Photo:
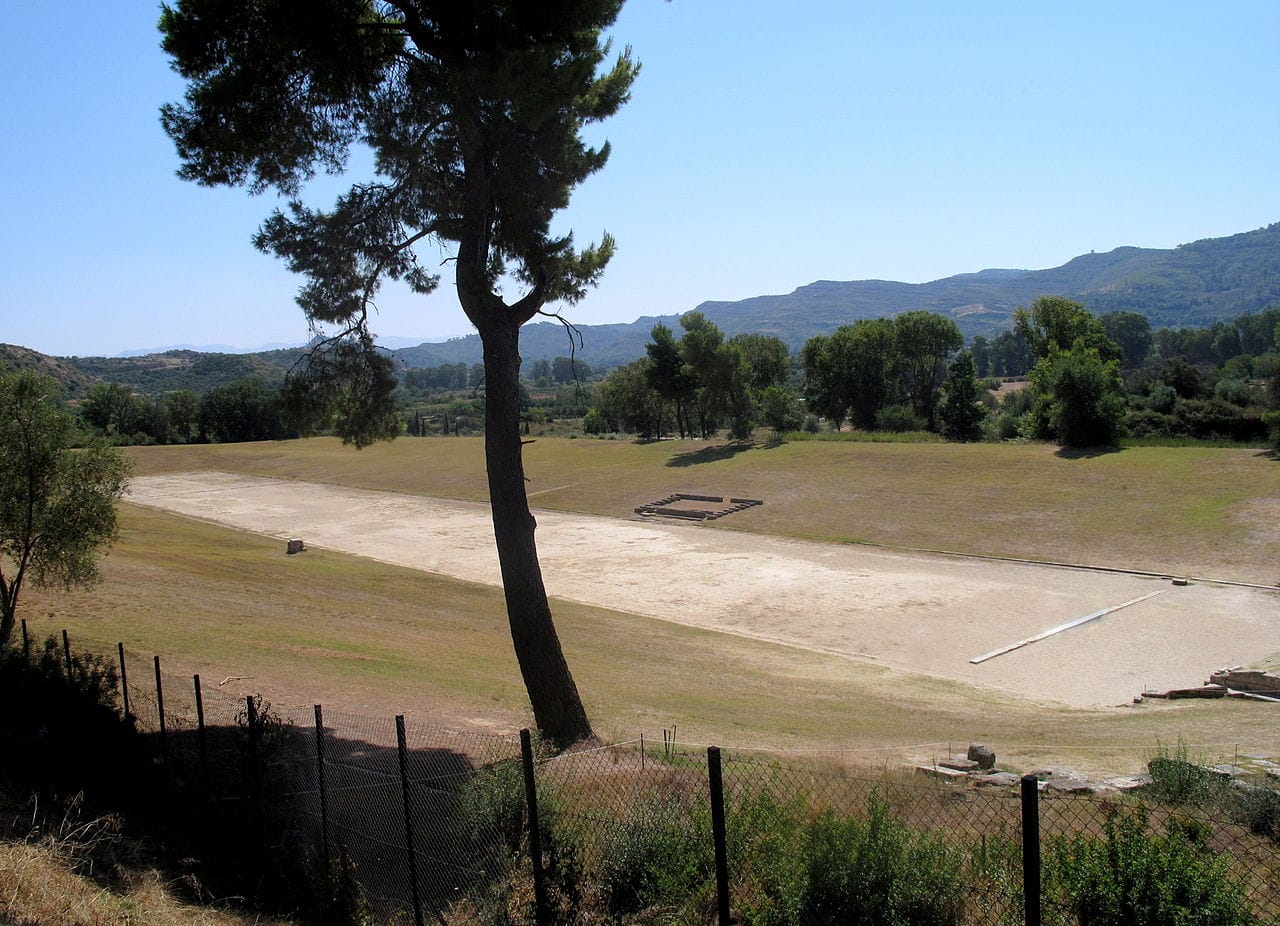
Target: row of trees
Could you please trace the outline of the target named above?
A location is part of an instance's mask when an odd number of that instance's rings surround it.
[[[645,358],[612,372],[597,389],[596,402],[583,423],[587,433],[627,431],[646,436],[709,436],[725,425],[738,438],[760,423],[783,431],[804,425],[816,431],[820,417],[837,430],[847,421],[859,429],[888,431],[933,430],[952,440],[1029,437],[1075,446],[1111,445],[1124,435],[1261,440],[1280,415],[1280,310],[1273,309],[1204,329],[1152,331],[1143,315],[1120,311],[1096,317],[1075,301],[1047,295],[1016,311],[1013,329],[990,342],[978,337],[967,352],[954,321],[932,312],[909,312],[892,319],[863,320],[807,341],[796,363],[779,339],[756,335],[724,339],[716,327],[696,312],[682,318],[680,338],[663,325],[656,326]],[[1029,387],[997,401],[990,378],[993,360],[1029,376]],[[1189,361],[1176,351],[1217,344],[1215,357],[1242,346],[1261,353],[1233,355],[1218,367]]]
[[[211,389],[198,396],[190,390],[179,390],[156,397],[136,394],[122,384],[100,383],[91,388],[79,407],[81,423],[91,436],[104,438],[114,444],[165,444],[207,442],[234,442],[282,439],[299,436],[307,427],[296,410],[290,408],[281,390],[267,385],[253,377]]]
[[[846,418],[859,428],[873,430],[886,411],[893,408],[892,416],[901,418],[901,409],[908,409],[920,428],[935,429],[942,384],[952,357],[964,343],[955,321],[936,313],[915,310],[890,319],[863,320],[837,329],[832,335],[810,338],[800,353],[804,372],[803,396],[810,410],[827,418],[837,429]]]
[[[1270,308],[1260,312],[1245,314],[1229,321],[1218,321],[1207,327],[1176,327],[1153,330],[1146,316],[1132,311],[1113,311],[1097,317],[1106,336],[1118,347],[1122,370],[1140,369],[1153,362],[1177,359],[1202,367],[1222,367],[1232,362],[1274,353],[1277,348],[1276,328],[1280,323],[1280,308]],[[974,337],[972,348],[978,376],[1019,376],[1028,373],[1038,357],[1017,327],[990,340],[982,336]]]
[[[783,386],[791,374],[791,360],[785,343],[775,337],[756,334],[737,335],[726,340],[716,325],[697,312],[686,313],[680,320],[682,335],[678,338],[664,323],[653,327],[646,357],[613,371],[596,389],[596,404],[587,414],[583,428],[589,433],[628,431],[647,437],[661,437],[674,429],[682,437],[709,437],[726,425],[733,438],[746,438],[760,421],[782,428],[798,425],[794,400]]]

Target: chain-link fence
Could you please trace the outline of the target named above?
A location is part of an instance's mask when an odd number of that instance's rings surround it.
[[[1170,910],[1212,911],[1212,923],[1280,923],[1280,790],[1233,780],[1177,758],[1152,762],[1153,781],[1142,789],[1101,795],[1052,792],[1032,775],[999,787],[927,777],[888,762],[876,773],[837,760],[678,744],[673,735],[551,754],[516,736],[465,734],[333,711],[285,709],[163,672],[158,660],[135,660],[120,650],[121,692],[162,765],[200,784],[213,816],[237,819],[252,851],[292,852],[298,865],[328,875],[315,882],[329,903],[351,888],[380,923],[807,923],[884,920],[866,911],[893,911],[896,921],[976,924],[1174,922]]]

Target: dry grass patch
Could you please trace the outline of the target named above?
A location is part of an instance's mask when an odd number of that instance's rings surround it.
[[[17,926],[251,926],[287,926],[288,921],[188,905],[179,901],[158,872],[150,870],[133,873],[129,886],[119,889],[108,889],[76,872],[72,863],[61,850],[47,844],[11,843],[0,842],[0,922]]]

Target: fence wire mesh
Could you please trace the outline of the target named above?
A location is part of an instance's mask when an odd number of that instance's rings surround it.
[[[534,861],[546,875],[545,923],[714,922],[717,909],[708,750],[663,737],[539,755],[533,767],[541,821],[542,857],[529,857],[528,811],[518,736],[459,733],[404,722],[402,750],[396,721],[325,710],[321,728],[312,709],[271,706],[216,683],[203,683],[198,704],[194,678],[156,672],[154,661],[126,656],[128,706],[159,760],[202,782],[217,810],[296,848],[315,868],[351,872],[378,922],[455,924],[535,921]],[[923,921],[1003,926],[1025,922],[1022,844],[1024,820],[1018,788],[930,779],[886,761],[880,772],[850,767],[841,756],[775,756],[745,749],[721,752],[729,896],[737,923],[843,922],[841,911],[887,903],[919,913]],[[1216,923],[1280,923],[1280,792],[1175,761],[1146,789],[1105,795],[1044,792],[1038,798],[1043,923],[1055,926],[1095,921],[1098,903],[1160,904],[1172,893],[1188,907],[1215,911]],[[1153,875],[1162,869],[1182,872],[1174,885]]]

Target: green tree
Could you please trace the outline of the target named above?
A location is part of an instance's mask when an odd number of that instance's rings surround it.
[[[1054,342],[1048,355],[1039,361],[1030,374],[1036,404],[1032,412],[1036,422],[1037,436],[1051,438],[1068,447],[1110,446],[1121,436],[1126,406],[1118,360],[1106,360],[1081,337],[1068,350],[1060,350]]]
[[[80,404],[80,412],[86,422],[106,435],[128,435],[134,432],[138,413],[138,400],[126,386],[115,383],[99,383],[92,386]]]
[[[166,395],[165,400],[171,425],[179,441],[183,443],[189,443],[193,440],[196,431],[198,410],[198,400],[192,390],[177,390]]]
[[[1034,301],[1030,310],[1019,306],[1015,312],[1015,329],[1025,340],[1034,356],[1039,359],[1047,357],[1054,346],[1061,350],[1071,349],[1077,340],[1083,341],[1084,345],[1097,351],[1103,360],[1120,360],[1122,353],[1120,347],[1109,337],[1102,321],[1078,303],[1059,296],[1041,296]]]
[[[875,428],[877,415],[889,401],[897,358],[897,345],[894,321],[887,319],[862,320],[839,328],[829,336],[817,336],[807,341],[801,352],[804,380],[802,393],[810,410],[827,418],[837,430],[846,414],[856,427],[868,430]]]
[[[530,373],[530,378],[535,386],[544,387],[551,385],[551,369],[550,362],[545,358],[539,358],[533,362]]]
[[[975,363],[971,352],[963,351],[950,364],[944,387],[944,396],[939,412],[941,432],[948,439],[958,441],[976,441],[982,437],[983,425],[988,413],[986,407],[981,400],[981,393],[977,380]]]
[[[698,420],[698,430],[704,439],[712,436],[718,427],[721,417],[728,411],[735,372],[736,361],[724,348],[724,336],[716,325],[699,312],[692,311],[684,314],[680,320],[683,334],[679,342],[679,350],[684,376],[692,385],[692,409]]]
[[[791,372],[791,357],[786,344],[781,338],[755,333],[743,333],[729,338],[728,344],[741,350],[747,366],[749,386],[758,392],[770,386],[786,384]]]
[[[279,394],[269,389],[256,379],[246,379],[207,391],[199,401],[197,415],[199,432],[204,440],[225,443],[284,439],[298,436],[286,423],[283,403]]]
[[[787,387],[772,384],[763,390],[760,397],[761,419],[765,425],[772,428],[778,433],[794,430],[800,426],[801,416],[795,397]]]
[[[979,335],[972,338],[971,351],[974,361],[978,378],[985,378],[991,375],[990,356],[990,343],[986,337]]]
[[[659,322],[651,331],[651,342],[646,345],[648,363],[644,366],[643,371],[648,383],[664,401],[672,403],[678,432],[681,439],[692,435],[692,429],[688,419],[688,408],[696,388],[696,380],[686,372],[680,350],[680,344],[669,327]]]
[[[664,421],[671,403],[652,386],[648,371],[651,361],[644,359],[616,368],[601,382],[596,391],[596,409],[606,424],[609,431],[624,431],[637,434],[642,438],[661,437],[664,433]]]
[[[131,465],[119,450],[97,443],[79,452],[69,449],[74,427],[71,416],[52,401],[52,381],[27,372],[0,376],[0,649],[12,639],[20,594],[28,577],[38,586],[71,586],[91,583],[98,578],[97,554],[117,536],[116,503],[126,488]]]
[[[802,389],[802,395],[810,412],[826,418],[837,431],[848,413],[848,396],[838,363],[837,348],[832,337],[819,335],[808,339],[801,349],[801,363],[804,375]]]
[[[990,347],[990,373],[1001,376],[1019,376],[1028,372],[1034,364],[1035,358],[1026,340],[1017,330],[1004,332],[992,340]]]
[[[1142,366],[1151,352],[1154,342],[1148,318],[1138,313],[1126,311],[1114,311],[1098,317],[1106,334],[1120,349],[1123,368],[1130,369]]]
[[[526,499],[520,428],[519,329],[553,303],[579,301],[597,281],[615,250],[612,237],[579,251],[570,235],[552,234],[551,222],[577,185],[604,166],[610,149],[585,145],[582,129],[612,115],[627,101],[638,67],[627,51],[601,71],[610,51],[600,35],[615,22],[623,0],[583,0],[549,4],[504,0],[328,0],[300,6],[295,0],[179,0],[161,14],[164,47],[187,86],[184,103],[165,106],[161,117],[182,158],[181,176],[198,182],[275,189],[293,197],[316,171],[342,172],[353,143],[372,149],[375,179],[354,184],[327,212],[295,200],[266,220],[255,241],[307,278],[297,298],[310,322],[340,327],[329,343],[351,345],[344,360],[319,372],[357,383],[334,397],[365,409],[345,416],[344,437],[358,444],[390,435],[398,423],[391,397],[395,384],[390,361],[376,350],[367,322],[372,299],[385,279],[402,280],[415,292],[431,292],[439,281],[416,256],[415,245],[429,239],[450,244],[459,303],[482,339],[486,406],[485,450],[492,515],[513,643],[538,726],[550,740],[564,744],[590,735],[590,726],[556,635],[536,551],[534,521]],[[500,290],[515,282],[524,294],[508,303]]]
[[[954,321],[940,314],[926,311],[910,311],[897,316],[893,321],[896,368],[904,391],[915,413],[925,421],[928,428],[936,428],[936,410],[939,393],[950,357],[963,346],[963,337]]]

